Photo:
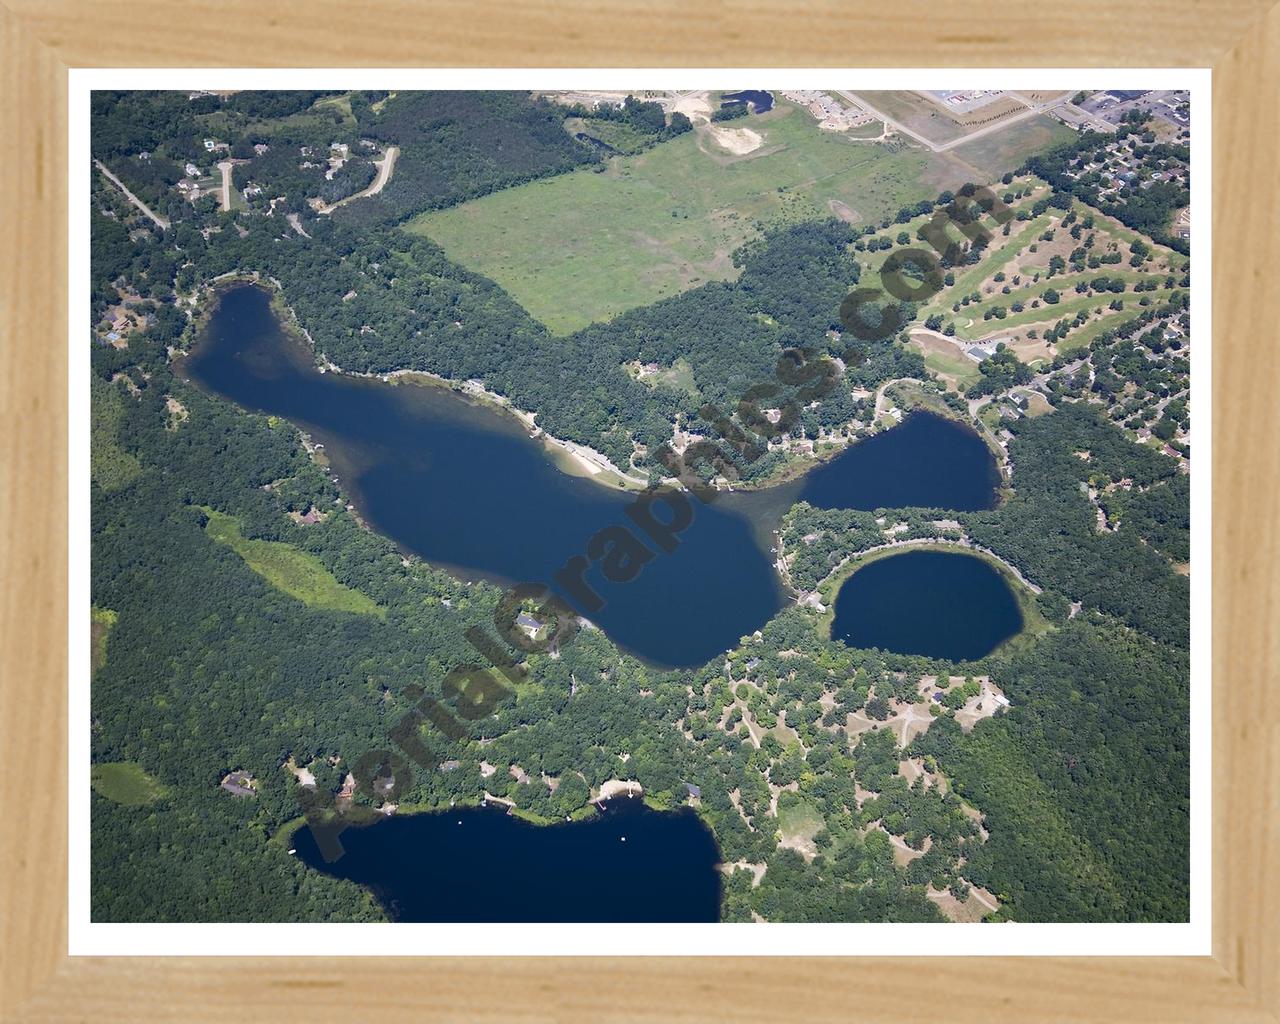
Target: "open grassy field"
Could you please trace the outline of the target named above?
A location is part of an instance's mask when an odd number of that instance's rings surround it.
[[[114,802],[131,806],[140,806],[150,803],[165,794],[165,787],[148,775],[137,762],[111,762],[91,765],[91,787],[102,796]]]
[[[340,583],[315,556],[285,543],[243,538],[238,521],[234,517],[206,508],[208,519],[205,530],[213,540],[231,547],[251,568],[278,589],[312,607],[362,614],[385,615],[385,611],[367,596]]]
[[[987,183],[997,180],[1006,170],[1020,165],[1029,154],[1046,150],[1075,138],[1075,133],[1053,117],[1041,114],[1027,119],[969,142],[959,144],[952,151],[954,155],[981,171]]]
[[[760,147],[738,156],[719,146],[706,125],[639,155],[612,158],[602,171],[587,169],[513,188],[446,210],[426,213],[407,223],[407,230],[430,237],[454,260],[495,280],[553,332],[564,334],[709,281],[735,278],[731,252],[769,225],[829,217],[837,209],[855,225],[879,220],[902,207],[963,183],[971,173],[961,162],[915,147],[854,141],[820,129],[809,113],[783,101],[770,112],[740,122],[762,137]]]

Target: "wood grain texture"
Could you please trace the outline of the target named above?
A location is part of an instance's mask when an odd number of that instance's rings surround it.
[[[728,2],[565,0],[500,4],[489,0],[365,0],[289,0],[265,3],[242,0],[99,0],[5,0],[26,25],[70,66],[400,66],[626,67],[865,66],[1208,66],[1237,41],[1271,5],[1271,0],[1157,0],[1153,2],[1049,4],[1028,0],[939,3],[934,0],[902,0],[893,4],[820,0],[800,4],[763,0]]]
[[[1280,310],[1276,197],[1280,13],[1265,2],[1111,4],[1093,1],[1050,9],[1045,4],[807,3],[796,10],[762,2],[692,5],[665,0],[639,5],[569,0],[535,6],[460,2],[296,3],[13,0],[0,8],[0,128],[7,143],[0,206],[7,257],[0,280],[0,660],[0,1014],[12,1021],[388,1020],[510,1022],[849,1021],[1280,1021],[1280,877],[1280,761],[1276,483],[1280,476],[1280,363],[1270,354]],[[66,400],[66,67],[75,65],[223,66],[243,66],[1215,66],[1214,336],[1215,532],[1215,956],[1195,959],[819,960],[611,960],[67,959],[66,954]]]
[[[0,786],[0,1012],[9,1013],[25,994],[38,987],[66,948],[66,751],[67,685],[66,581],[67,577],[66,458],[66,173],[65,70],[61,59],[0,6],[0,132],[13,156],[0,175],[0,221],[5,257],[0,267],[0,668],[0,778],[10,781]]]
[[[1276,513],[1280,468],[1280,363],[1271,357],[1280,311],[1275,269],[1280,258],[1280,219],[1277,215],[1277,162],[1280,158],[1280,118],[1275,103],[1280,94],[1280,8],[1275,8],[1214,66],[1214,385],[1215,491],[1214,523],[1215,773],[1215,954],[1226,970],[1276,1013],[1280,1008],[1280,966],[1277,932],[1280,921],[1280,698],[1278,644],[1280,637],[1280,519]]]

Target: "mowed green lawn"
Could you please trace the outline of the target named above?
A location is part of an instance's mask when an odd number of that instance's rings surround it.
[[[309,606],[338,611],[384,616],[386,611],[364,594],[345,586],[332,575],[316,556],[285,543],[243,538],[239,522],[232,516],[207,508],[206,533],[214,540],[230,547],[257,573],[273,586]]]
[[[734,155],[717,144],[706,125],[637,156],[614,157],[602,173],[587,169],[513,188],[446,210],[426,213],[407,223],[406,230],[431,237],[455,261],[494,280],[554,333],[564,334],[710,281],[734,279],[732,252],[767,226],[832,216],[833,202],[845,205],[860,226],[965,181],[965,169],[957,163],[913,147],[894,149],[821,131],[809,113],[783,101],[771,112],[727,124],[729,130],[750,129],[762,136],[762,146],[747,155]]]

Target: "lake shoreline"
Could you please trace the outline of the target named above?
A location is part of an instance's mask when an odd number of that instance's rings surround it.
[[[283,824],[268,841],[279,857],[295,857],[304,867],[357,886],[371,898],[389,923],[484,919],[547,922],[566,912],[572,920],[595,920],[601,906],[596,890],[624,876],[630,879],[617,921],[720,920],[724,855],[710,822],[693,806],[657,807],[645,799],[589,802],[566,819],[551,820],[497,806],[500,800],[458,802],[446,806],[375,816],[371,822],[343,829],[337,836],[342,852],[335,860],[325,861],[304,817]],[[514,891],[497,884],[482,891],[440,888],[431,862],[453,863],[461,859],[475,866],[475,871],[496,881],[518,868],[535,873],[542,884]],[[573,849],[587,847],[575,864]]]
[[[913,552],[927,552],[971,557],[983,562],[995,570],[1008,585],[1022,617],[1022,625],[1015,633],[1001,641],[987,654],[971,661],[979,662],[1028,635],[1039,635],[1052,627],[1036,605],[1036,598],[1043,592],[1042,588],[1026,579],[1019,569],[994,552],[972,542],[967,536],[954,538],[919,538],[885,543],[847,557],[811,591],[801,596],[796,603],[813,607],[812,599],[817,597],[824,605],[817,615],[818,634],[834,640],[834,624],[836,617],[836,602],[843,586],[859,571],[876,562]]]
[[[404,368],[382,372],[346,370],[321,351],[285,297],[283,283],[258,271],[233,270],[198,284],[186,299],[191,304],[189,336],[179,358],[190,356],[224,292],[244,284],[264,289],[283,329],[307,346],[320,373],[335,373],[343,377],[448,389],[466,400],[513,417],[532,439],[539,442],[560,471],[621,493],[634,494],[650,488],[650,479],[632,475],[594,447],[553,435],[536,424],[537,413],[517,408],[508,397],[489,389],[478,379],[456,380],[427,370]],[[804,455],[787,451],[784,463],[760,481],[733,481],[718,477],[707,485],[721,494],[765,492],[795,483],[860,444],[894,428],[879,426],[839,442],[828,439],[813,442],[813,451]],[[921,402],[918,408],[967,427],[982,437],[983,433],[944,403]],[[688,490],[677,477],[663,477],[661,485]],[[1003,450],[992,451],[1000,465]]]
[[[191,314],[191,338],[182,354],[188,355],[206,326],[223,293],[239,285],[250,285],[267,290],[272,310],[277,313],[282,328],[307,345],[321,373],[334,373],[354,379],[379,380],[388,383],[404,383],[445,388],[474,403],[498,410],[515,418],[534,440],[540,441],[560,470],[568,475],[586,479],[612,490],[634,493],[649,487],[649,481],[629,474],[593,447],[552,435],[535,423],[537,413],[519,409],[505,396],[488,389],[478,380],[458,381],[426,370],[403,368],[384,372],[356,371],[342,367],[321,351],[286,299],[282,282],[257,271],[234,270],[204,282],[196,287],[188,300],[195,310]]]

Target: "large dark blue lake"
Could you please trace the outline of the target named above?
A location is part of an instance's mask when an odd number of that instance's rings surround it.
[[[577,592],[554,581],[569,559],[586,554],[591,538],[608,526],[631,526],[626,514],[635,497],[562,472],[548,451],[516,418],[441,387],[404,384],[318,371],[310,348],[280,326],[264,289],[246,285],[224,291],[201,340],[186,363],[186,372],[204,387],[247,408],[287,418],[323,444],[335,475],[366,521],[408,551],[462,575],[504,582],[547,582],[620,646],[653,663],[666,666],[700,666],[773,617],[785,600],[770,550],[780,515],[798,499],[820,506],[868,509],[914,505],[964,510],[991,507],[998,478],[993,458],[976,433],[935,415],[917,412],[902,425],[854,446],[801,480],[760,492],[726,494],[709,505],[692,500],[694,515],[673,553],[658,552],[629,582],[610,582],[594,562],[583,578],[604,604],[585,608]]]
[[[397,815],[367,828],[349,828],[340,834],[344,855],[326,864],[308,827],[303,826],[293,836],[297,854],[308,866],[368,887],[395,922],[711,922],[718,921],[721,877],[716,867],[721,857],[713,836],[693,811],[656,812],[638,800],[619,798],[606,802],[604,811],[580,822],[535,826],[492,806],[433,813]]]

